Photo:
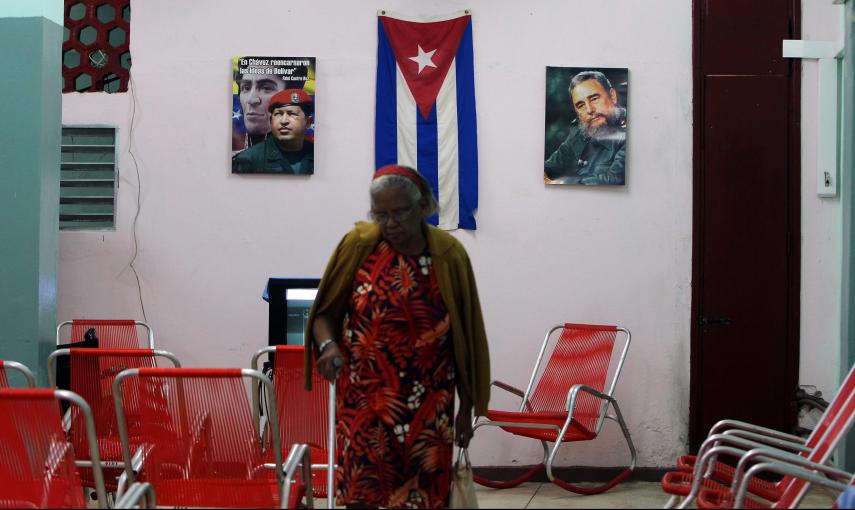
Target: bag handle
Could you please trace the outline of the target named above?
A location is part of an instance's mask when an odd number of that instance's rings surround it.
[[[468,448],[459,448],[457,460],[454,467],[458,467],[461,465],[461,461],[465,461],[464,467],[471,469],[471,464],[470,459],[468,453]]]

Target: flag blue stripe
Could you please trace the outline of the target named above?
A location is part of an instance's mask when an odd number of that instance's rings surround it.
[[[375,168],[379,168],[385,165],[397,163],[397,95],[396,91],[397,73],[395,57],[381,21],[378,16],[378,45],[375,111]]]
[[[425,177],[430,185],[436,198],[438,187],[438,140],[437,117],[437,107],[435,102],[431,109],[429,117],[426,120],[417,107],[416,112],[417,150],[417,168]],[[438,225],[438,215],[434,214],[426,220],[433,225]]]
[[[458,182],[459,204],[459,227],[466,229],[476,229],[474,211],[478,206],[478,163],[476,109],[474,87],[474,66],[472,25],[471,18],[464,32],[456,57],[456,87],[458,130],[458,161],[459,165]]]

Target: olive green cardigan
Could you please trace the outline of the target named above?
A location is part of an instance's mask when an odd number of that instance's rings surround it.
[[[458,382],[465,385],[464,391],[471,397],[476,417],[486,415],[490,392],[490,367],[487,340],[473,272],[469,259],[462,244],[449,234],[430,225],[425,225],[424,230],[430,255],[441,294],[451,320],[451,332]],[[374,223],[360,222],[341,241],[332,255],[326,268],[308,318],[305,331],[305,388],[310,391],[313,366],[313,355],[316,351],[312,330],[315,317],[321,315],[329,317],[337,327],[342,324],[353,285],[353,280],[357,270],[374,250],[380,239],[380,228]],[[340,327],[336,334],[341,335]]]

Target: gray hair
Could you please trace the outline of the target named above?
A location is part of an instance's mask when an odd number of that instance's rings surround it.
[[[373,204],[373,198],[376,193],[391,189],[398,189],[403,191],[409,197],[412,204],[418,204],[425,197],[427,204],[422,216],[423,219],[428,217],[437,212],[439,208],[436,199],[432,193],[428,193],[424,197],[418,186],[410,179],[406,177],[398,175],[386,175],[373,179],[368,190]],[[429,185],[422,175],[418,174],[423,182],[424,189],[430,189]]]
[[[572,94],[573,89],[582,82],[590,80],[595,80],[607,91],[608,91],[614,88],[606,76],[602,73],[598,71],[588,70],[589,71],[584,71],[577,74],[571,79],[568,91]]]

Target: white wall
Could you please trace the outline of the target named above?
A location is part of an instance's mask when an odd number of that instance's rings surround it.
[[[639,452],[640,466],[668,466],[685,447],[688,421],[692,162],[691,2],[675,0],[513,2],[502,0],[416,2],[391,0],[382,5],[332,0],[286,4],[273,0],[238,3],[185,0],[179,9],[166,0],[135,1],[131,37],[133,94],[65,94],[62,122],[112,124],[120,127],[121,171],[116,232],[99,233],[61,233],[58,319],[88,316],[141,317],[135,278],[128,266],[133,250],[131,226],[136,209],[137,176],[128,148],[134,149],[141,179],[138,267],[148,319],[154,325],[160,347],[176,352],[186,366],[246,366],[253,351],[267,343],[267,305],[259,299],[267,276],[319,276],[332,248],[352,222],[367,216],[367,186],[373,167],[373,122],[377,8],[412,14],[437,15],[468,7],[473,9],[481,177],[477,232],[456,231],[473,260],[486,319],[494,377],[524,387],[544,330],[558,321],[618,323],[632,329],[634,341],[617,393]],[[230,58],[242,54],[313,56],[318,57],[316,174],[308,178],[230,175]],[[542,181],[544,68],[548,65],[630,68],[628,184],[619,190],[544,186]],[[514,441],[489,430],[472,445],[473,462],[480,465],[532,464],[540,457],[538,444]],[[578,465],[620,465],[626,454],[614,428],[605,435],[614,448],[575,446],[563,460]],[[803,308],[803,328],[808,336],[818,310]],[[493,406],[510,408],[513,400],[496,393]],[[805,214],[804,238],[813,231],[814,217]],[[129,143],[130,117],[135,108],[133,136]]]
[[[802,139],[801,167],[802,171],[801,305],[800,384],[817,386],[827,400],[833,396],[840,382],[841,309],[842,233],[841,198],[820,198],[816,192],[818,110],[818,69],[817,60],[804,59],[802,65],[802,99],[801,103]],[[805,0],[803,4],[802,39],[843,42],[844,5],[835,5],[829,0]]]

